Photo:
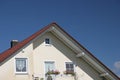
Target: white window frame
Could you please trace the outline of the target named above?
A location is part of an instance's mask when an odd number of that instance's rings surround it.
[[[46,76],[45,75],[46,74],[45,69],[45,62],[53,62],[55,67],[55,71],[56,69],[56,61],[54,60],[44,60],[43,62],[44,68],[44,80]]]
[[[44,39],[45,46],[46,45],[47,46],[51,45],[51,39],[47,37]],[[49,39],[49,45],[47,42],[46,44],[46,39]]]
[[[28,58],[15,58],[14,64],[15,68],[14,66],[15,74],[28,74]],[[19,59],[25,59],[26,63],[25,67],[26,65],[26,71],[24,72],[18,72],[16,69],[16,60]]]
[[[56,70],[56,63],[55,65],[56,61],[54,60],[45,60],[43,64],[44,64],[44,74],[45,72],[45,63],[48,62],[53,62]]]
[[[66,63],[72,63],[73,65],[73,72],[75,72],[75,66],[73,62],[69,61],[68,61],[66,62],[65,63],[65,72],[67,70],[66,67]]]

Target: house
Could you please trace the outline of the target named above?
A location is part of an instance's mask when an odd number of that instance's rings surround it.
[[[24,40],[20,42],[16,41],[18,40],[13,40],[11,43],[11,48],[7,50],[0,54],[0,80],[120,80],[118,76],[117,76],[109,69],[102,63],[84,47],[74,39],[58,25],[55,23],[51,23],[42,29],[32,35]]]

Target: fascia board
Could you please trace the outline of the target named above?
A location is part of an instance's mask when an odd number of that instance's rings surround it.
[[[98,72],[102,73],[100,75],[104,73],[106,73],[109,75],[104,76],[110,78],[112,80],[117,80],[112,76],[110,75],[108,71],[103,68],[102,69],[102,65],[101,67],[97,62],[93,60],[94,59],[90,57],[86,54],[84,54],[83,59],[87,61],[86,62],[92,66],[93,68],[94,66],[94,70],[95,68]]]
[[[61,40],[64,42],[62,43],[64,43],[74,50],[76,53],[81,52],[83,51],[81,50],[79,50],[81,49],[77,47],[75,42],[70,39],[66,34],[63,33],[65,32],[60,31],[62,30],[57,29],[53,26],[54,27],[51,27],[50,31],[55,35]]]

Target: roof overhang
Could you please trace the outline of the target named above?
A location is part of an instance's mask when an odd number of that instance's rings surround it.
[[[48,31],[50,31],[58,38],[65,44],[68,46],[70,47],[68,48],[70,48],[77,53],[80,52],[82,52],[82,50],[78,47],[76,42],[71,39],[67,34],[66,36],[66,33],[57,27],[57,28],[55,26],[51,27],[52,28]]]
[[[100,77],[106,77],[112,80],[117,80],[112,76],[111,76],[109,72],[104,68],[103,67],[103,66],[96,61],[85,53],[83,52],[78,54],[77,53],[76,57],[81,58],[82,58],[96,70],[100,73]]]
[[[86,48],[83,48],[72,39],[70,38],[72,37],[67,34],[66,36],[66,32],[63,32],[65,31],[60,29],[57,27],[53,26],[48,30],[51,32],[58,38],[62,41],[70,48],[75,52],[77,53],[76,56],[76,57],[81,58],[83,59],[95,69],[100,73],[100,77],[104,77],[108,78],[112,80],[116,80],[115,76],[108,70],[107,71],[108,67],[106,70],[106,66],[105,66],[99,63],[101,63],[101,62],[97,60],[95,60],[97,59],[93,57],[93,54],[92,56],[90,55],[91,53],[90,54],[86,51],[84,49]]]

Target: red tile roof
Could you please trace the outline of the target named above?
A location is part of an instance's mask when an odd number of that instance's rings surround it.
[[[2,62],[13,54],[24,46],[32,40],[45,31],[53,25],[56,25],[56,23],[52,23],[50,24],[37,32],[24,40],[20,42],[16,45],[9,49],[0,54],[0,64]]]
[[[23,47],[32,40],[34,39],[45,31],[49,29],[51,27],[56,25],[57,26],[66,34],[79,45],[85,50],[94,58],[102,65],[107,69],[109,70],[107,71],[109,71],[120,80],[120,78],[116,75],[107,67],[93,55],[91,54],[93,53],[91,53],[84,47],[71,36],[58,25],[54,22],[46,26],[40,30],[29,37],[24,40],[20,42],[16,45],[11,48],[9,48],[9,49],[5,51],[0,54],[0,63],[4,61],[12,55],[17,51]]]

